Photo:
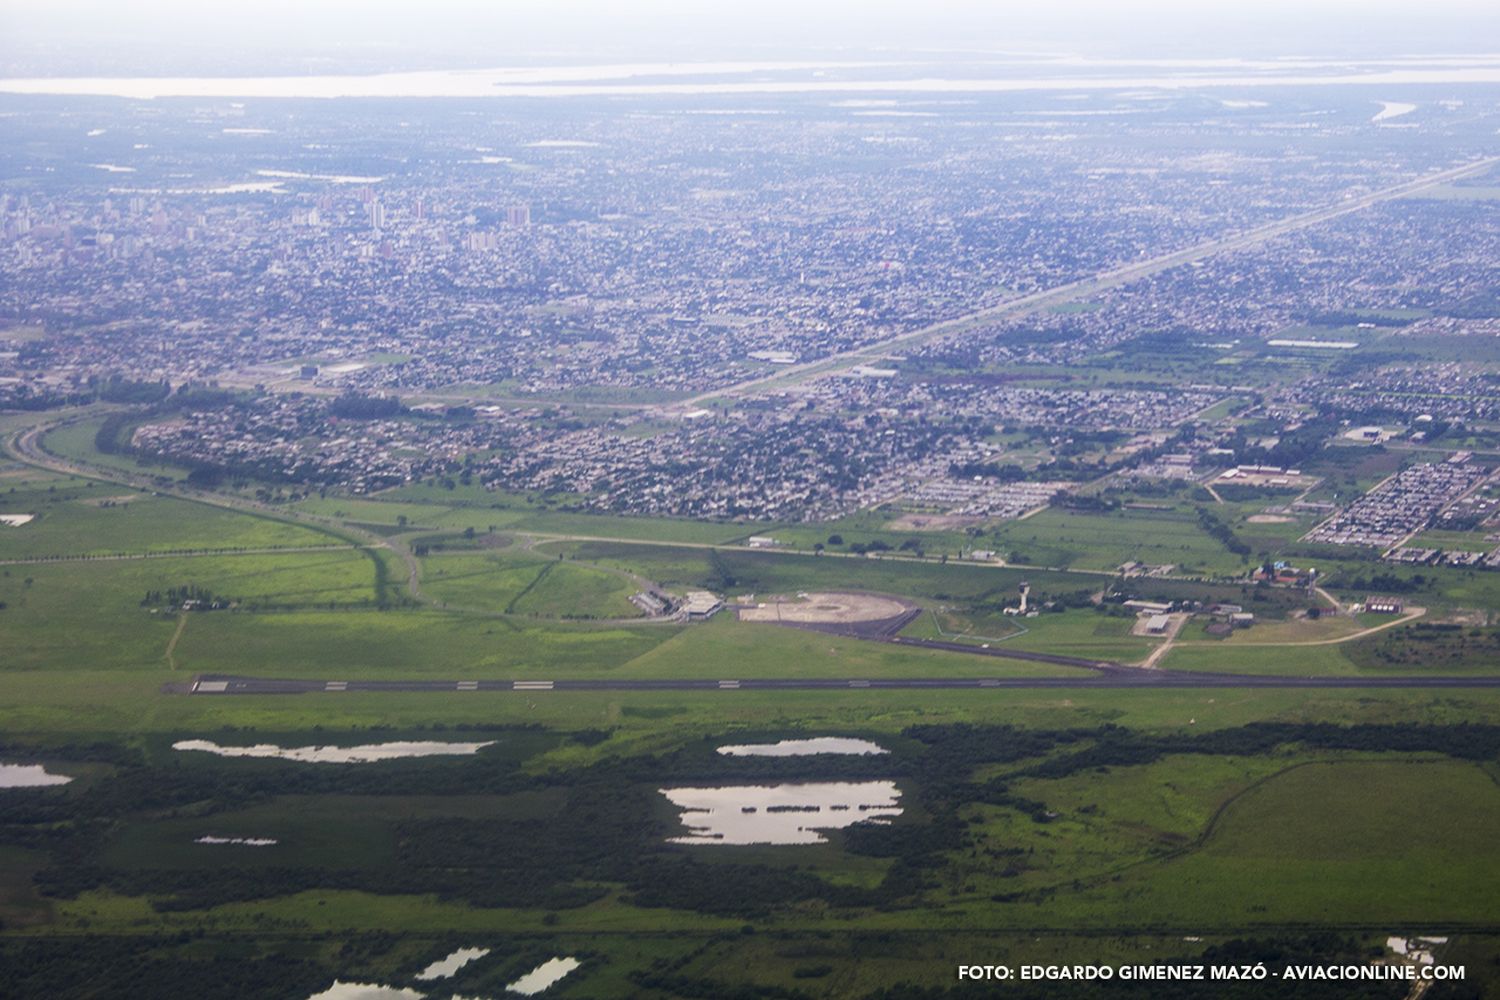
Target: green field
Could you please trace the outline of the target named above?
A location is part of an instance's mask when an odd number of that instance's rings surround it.
[[[1013,561],[1055,567],[1112,571],[1129,560],[1156,565],[1174,565],[1185,575],[1226,575],[1243,571],[1241,561],[1200,528],[1192,511],[1122,511],[1106,514],[1085,514],[1049,509],[1025,520],[1003,525],[995,530],[995,536],[1011,554]]]
[[[0,493],[0,513],[34,514],[36,519],[20,527],[0,529],[0,559],[30,559],[90,555],[179,552],[201,550],[319,547],[348,543],[327,533],[268,518],[253,517],[194,502],[143,494],[93,482]]]
[[[534,551],[507,546],[486,551],[440,550],[423,557],[423,592],[441,606],[564,620],[637,618],[643,615],[628,599],[642,587],[625,573],[578,565]]]
[[[811,554],[826,526],[769,529],[802,552],[745,549],[746,528],[552,513],[515,497],[437,499],[426,486],[388,499],[311,498],[297,509],[351,525],[379,525],[368,546],[289,521],[12,465],[0,466],[0,510],[36,511],[39,519],[0,539],[0,742],[6,762],[43,762],[73,784],[0,793],[0,966],[58,984],[129,966],[140,996],[233,980],[244,995],[309,996],[339,979],[412,987],[417,970],[459,946],[492,949],[446,984],[458,996],[500,996],[516,976],[558,954],[584,962],[556,995],[722,996],[870,995],[904,980],[925,988],[950,982],[955,960],[1131,962],[1196,958],[1213,948],[1362,962],[1392,932],[1443,929],[1482,950],[1500,880],[1491,831],[1499,820],[1500,693],[1486,690],[1067,689],[325,693],[290,696],[190,696],[174,692],[200,672],[328,680],[390,679],[1052,677],[1084,671],[737,621],[730,611],[695,624],[642,622],[627,598],[647,583],[738,596],[858,589],[900,595],[924,608],[906,635],[1134,663],[1161,641],[1130,635],[1134,616],[1093,602],[1104,595],[1244,603],[1263,623],[1225,642],[1181,641],[1161,665],[1169,669],[1390,674],[1437,650],[1444,670],[1486,670],[1491,629],[1403,630],[1336,646],[1254,646],[1256,639],[1296,633],[1306,593],[1225,582],[1112,576],[1127,558],[1231,574],[1242,563],[1202,529],[1192,503],[1123,515],[1051,512],[984,533],[934,533],[899,556],[850,557],[850,543],[905,540],[879,513],[839,521],[845,544]],[[662,787],[892,780],[904,811],[892,826],[858,825],[810,846],[674,847],[682,822]],[[220,757],[172,749],[182,739],[298,747],[413,741],[494,742],[477,754],[345,766]],[[827,735],[873,739],[890,752],[870,757],[730,758],[718,745]],[[942,561],[941,550],[1002,542],[1067,571]],[[1488,599],[1488,577],[1433,571],[1421,600]],[[188,588],[228,606],[186,613],[161,595]],[[405,599],[405,546],[419,553],[420,597]],[[1043,614],[1006,616],[1024,579]],[[1238,533],[1259,503],[1215,505]],[[1347,580],[1370,565],[1333,559],[1327,573]],[[274,839],[270,846],[196,843],[202,837]]]

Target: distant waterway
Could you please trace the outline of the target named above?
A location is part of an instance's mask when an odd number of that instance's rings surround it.
[[[992,67],[970,76],[956,75],[937,63],[746,64],[714,63],[404,72],[380,74],[273,77],[41,77],[0,79],[0,93],[111,96],[146,100],[173,97],[341,98],[543,97],[840,93],[962,93],[1103,90],[1174,90],[1211,88],[1491,84],[1500,82],[1500,59],[1476,57],[1468,61],[1434,59],[1352,65],[1311,61],[1240,63],[1061,61]],[[883,78],[829,76],[825,70],[899,69]],[[805,75],[751,76],[765,69],[807,71]],[[238,128],[222,130],[232,135],[263,135],[267,129]]]

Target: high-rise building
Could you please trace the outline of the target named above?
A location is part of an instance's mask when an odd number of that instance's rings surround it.
[[[531,222],[531,211],[528,203],[507,208],[507,223],[512,226],[529,226]]]

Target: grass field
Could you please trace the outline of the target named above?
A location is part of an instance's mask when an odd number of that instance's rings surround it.
[[[413,986],[415,971],[459,945],[495,949],[447,985],[460,996],[500,996],[513,977],[556,954],[584,960],[558,995],[716,996],[728,982],[780,996],[864,993],[902,982],[949,984],[955,961],[1159,961],[1252,935],[1289,949],[1308,928],[1338,927],[1356,958],[1387,934],[1441,928],[1475,935],[1491,925],[1500,888],[1500,800],[1491,759],[1472,751],[1500,721],[1500,691],[1391,689],[644,691],[184,696],[163,689],[203,672],[328,679],[1057,676],[1066,668],[850,639],[720,616],[694,625],[563,620],[632,616],[637,579],[734,595],[856,589],[903,595],[927,609],[908,634],[1126,661],[1140,660],[1158,641],[1129,635],[1133,621],[1085,606],[1126,559],[1237,572],[1240,561],[1200,529],[1192,507],[1124,516],[1050,513],[1001,528],[1011,545],[1089,572],[753,551],[737,546],[745,526],[599,519],[539,510],[514,497],[443,504],[416,487],[400,499],[304,501],[306,511],[383,526],[393,545],[421,543],[423,605],[392,600],[406,569],[391,548],[358,549],[296,524],[0,465],[0,510],[37,509],[39,520],[0,538],[0,558],[115,552],[155,556],[0,565],[0,732],[8,760],[39,761],[78,780],[57,788],[3,793],[16,805],[0,833],[0,965],[39,969],[52,942],[91,941],[74,966],[121,947],[179,962],[266,962],[287,996],[307,996],[339,978]],[[1445,671],[1492,667],[1488,630],[1409,632],[1332,646],[1257,646],[1253,643],[1337,637],[1353,623],[1288,621],[1306,594],[1183,580],[1132,579],[1123,585],[1140,596],[1245,603],[1263,622],[1226,642],[1177,645],[1166,668],[1354,674],[1402,669],[1437,648]],[[671,847],[681,822],[660,787],[869,779],[895,781],[905,810],[895,826],[838,833],[816,847]],[[171,749],[186,738],[302,746],[409,740],[497,741],[478,755],[346,766],[229,759]],[[823,735],[872,738],[891,752],[870,758],[723,758],[718,745]],[[1413,601],[1489,600],[1489,577],[1437,572]],[[234,601],[234,609],[180,614],[145,595],[187,585]],[[1034,603],[1065,598],[1071,610],[1021,619],[1001,613],[1025,579]],[[873,516],[844,521],[845,540],[899,538]],[[1330,724],[1366,727],[1359,749],[1318,744]],[[194,844],[201,836],[275,838],[272,846]],[[1252,753],[1242,744],[1273,723],[1289,732]],[[1257,504],[1215,505],[1237,532]],[[1370,564],[1333,560],[1327,574],[1371,573]],[[1408,747],[1434,733],[1459,750]],[[541,540],[525,532],[637,541]],[[768,530],[806,544],[812,528]]]
[[[1077,610],[1039,615],[1034,618],[1017,618],[994,614],[949,609],[928,611],[902,631],[904,636],[962,642],[969,644],[1116,661],[1128,663],[1144,658],[1157,643],[1153,640],[1130,636],[1134,618],[1107,616],[1093,610]]]
[[[1492,920],[1494,899],[1500,896],[1500,858],[1492,848],[1490,832],[1500,817],[1500,791],[1491,775],[1470,763],[1362,761],[1306,765],[1276,775],[1230,803],[1204,837],[1201,849],[1162,864],[1134,870],[1106,892],[1117,901],[1111,918],[1160,927],[1169,918],[1173,926],[1187,929],[1293,921],[1332,925],[1348,922],[1354,913],[1398,927]]]
[[[45,449],[63,458],[79,461],[108,470],[114,470],[134,474],[146,474],[163,477],[169,480],[182,480],[186,478],[186,470],[163,463],[139,459],[133,456],[109,454],[98,451],[95,445],[95,438],[104,419],[102,415],[97,417],[87,417],[50,431],[43,436],[42,444]]]
[[[289,548],[348,544],[328,533],[272,519],[233,512],[205,504],[154,495],[92,481],[61,480],[16,487],[14,493],[0,488],[0,513],[34,514],[34,520],[20,527],[0,529],[0,559],[48,558],[63,556],[252,548]]]
[[[0,670],[137,669],[161,665],[177,623],[173,614],[142,606],[147,592],[192,585],[240,602],[244,608],[370,605],[375,604],[371,555],[351,549],[319,552],[59,563],[0,567],[0,644],[5,650]],[[220,617],[249,618],[245,611],[193,613],[183,635]]]
[[[1138,561],[1154,565],[1173,564],[1185,575],[1227,575],[1242,570],[1241,561],[1200,528],[1193,510],[1126,511],[1104,514],[1086,514],[1049,509],[1025,520],[1003,524],[994,533],[1002,548],[1011,552],[1015,561],[1045,566],[1112,571],[1128,561]]]

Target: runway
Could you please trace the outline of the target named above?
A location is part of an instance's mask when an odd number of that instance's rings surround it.
[[[1354,677],[1282,676],[1196,673],[1121,668],[1102,670],[1095,676],[967,678],[872,678],[648,679],[406,680],[324,680],[268,679],[206,674],[174,691],[196,695],[286,695],[324,693],[510,693],[533,694],[602,691],[686,691],[905,690],[1128,689],[1198,689],[1251,688],[1287,689],[1390,688],[1423,689],[1500,688],[1500,676],[1429,676]]]

